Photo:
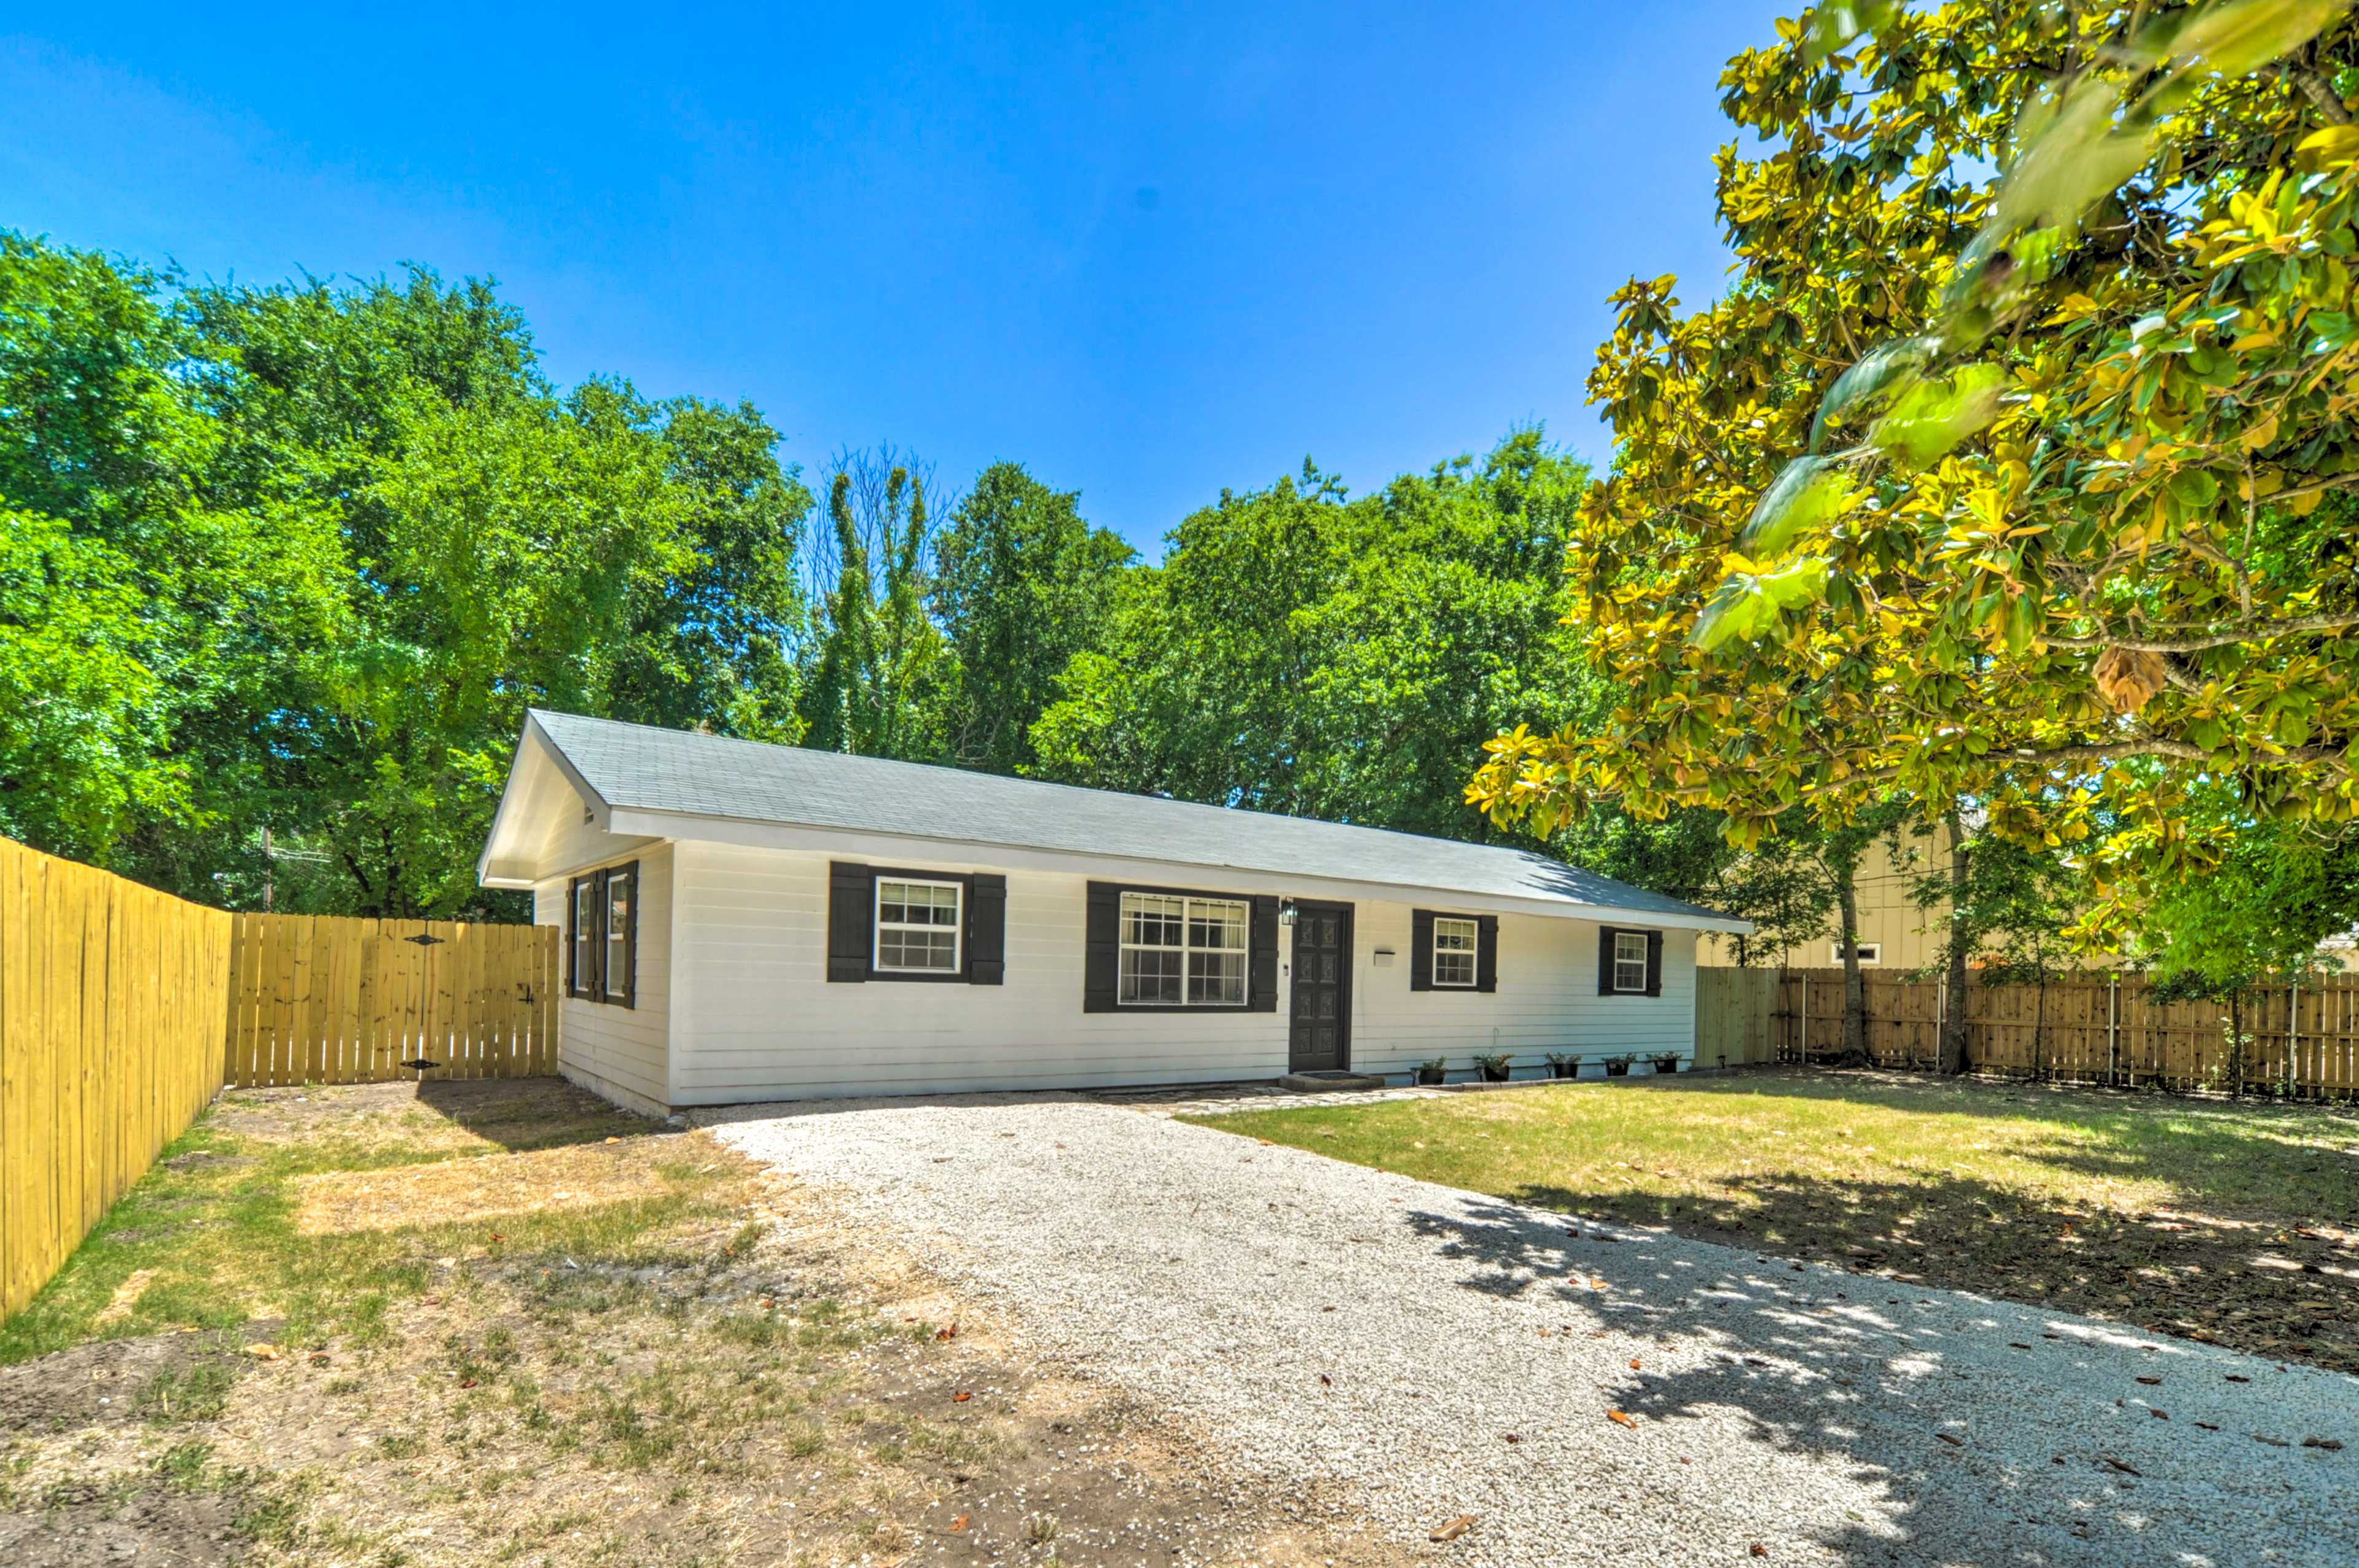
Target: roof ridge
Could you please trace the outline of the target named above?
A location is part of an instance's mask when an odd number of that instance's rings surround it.
[[[1067,853],[1104,856],[1521,900],[1633,914],[1675,915],[1739,925],[1703,906],[1634,886],[1526,848],[1290,814],[987,773],[951,765],[878,758],[535,708],[527,714],[584,787],[613,807]],[[888,787],[881,780],[897,775],[905,785],[931,781],[919,788]]]

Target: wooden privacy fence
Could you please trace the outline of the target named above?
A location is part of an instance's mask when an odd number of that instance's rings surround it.
[[[478,1078],[555,1073],[560,984],[557,927],[261,914],[236,915],[229,1007],[227,1081],[237,1086],[359,1083],[419,1076]]]
[[[2076,971],[2037,982],[1984,983],[1978,975],[1964,989],[1968,1065],[1976,1071],[2129,1086],[2341,1098],[2359,1096],[2359,977],[2321,977],[2247,991],[2229,1001],[2156,1000],[2146,976]],[[1871,972],[1864,973],[1867,1046],[1877,1065],[1908,1068],[1937,1065],[1940,1023],[1953,1002],[1945,982]],[[1841,968],[1783,970],[1776,1021],[1780,1061],[1826,1061],[1840,1054],[1844,989]]]
[[[228,996],[232,917],[0,838],[0,1320],[30,1300],[110,1206],[190,1123],[223,1084],[222,1027]]]
[[[560,938],[557,928],[279,915],[230,915],[0,838],[0,1321],[31,1300],[108,1209],[224,1086],[350,1083],[408,1077],[495,1077],[556,1071]]]
[[[1782,994],[1780,971],[1772,968],[1704,967],[1697,970],[1695,1065],[1701,1068],[1775,1064],[1781,1059],[1782,1038],[1778,1025]]]

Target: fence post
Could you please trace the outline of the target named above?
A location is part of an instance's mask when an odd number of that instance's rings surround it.
[[[2286,1064],[2283,1078],[2288,1087],[2289,1098],[2291,1087],[2299,1076],[2299,972],[2291,979],[2289,989],[2288,1032]]]
[[[1806,968],[1801,972],[1800,984],[1799,1024],[1797,1046],[1797,1061],[1806,1065],[1809,1061],[1808,1053],[1808,1006],[1810,981],[1810,971]]]
[[[2116,1085],[2118,1080],[2118,972],[2108,972],[2108,1068],[2106,1080],[2109,1086]]]

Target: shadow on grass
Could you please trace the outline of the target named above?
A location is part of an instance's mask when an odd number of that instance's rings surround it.
[[[2155,1092],[1894,1074],[1802,1069],[1738,1076],[1646,1083],[1622,1092],[1696,1096],[1701,1098],[1788,1099],[1914,1116],[1947,1116],[2038,1124],[2051,1135],[2010,1144],[2004,1152],[2083,1179],[2161,1183],[2176,1190],[2180,1201],[2288,1225],[2313,1220],[2345,1225],[2359,1216],[2359,1110],[2340,1106],[2200,1099]]]
[[[513,1152],[603,1141],[611,1136],[628,1140],[662,1134],[670,1130],[659,1122],[624,1111],[593,1094],[560,1078],[423,1081],[416,1085],[417,1104],[467,1131]]]

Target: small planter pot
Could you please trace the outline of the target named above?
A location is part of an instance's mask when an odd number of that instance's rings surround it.
[[[1656,1072],[1660,1075],[1668,1075],[1676,1074],[1680,1069],[1680,1058],[1675,1054],[1667,1054],[1654,1059],[1653,1065]]]
[[[1556,1079],[1573,1079],[1579,1076],[1580,1065],[1576,1062],[1549,1063],[1550,1076]]]
[[[1480,1066],[1481,1080],[1487,1083],[1503,1083],[1509,1081],[1512,1068],[1495,1068],[1486,1064]]]
[[[1625,1076],[1629,1075],[1632,1064],[1625,1062],[1609,1062],[1603,1065],[1606,1076]]]
[[[1444,1081],[1446,1074],[1444,1069],[1420,1066],[1415,1069],[1414,1080],[1417,1085],[1430,1087],[1441,1085]]]

